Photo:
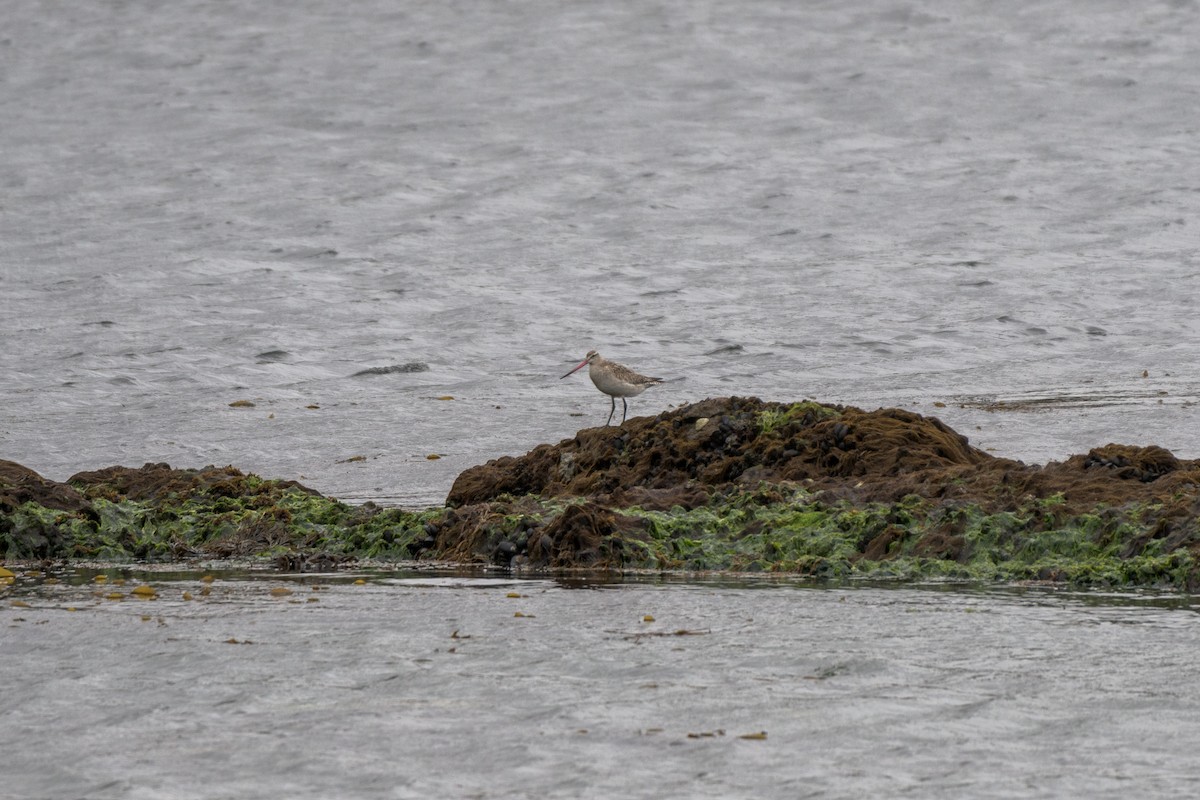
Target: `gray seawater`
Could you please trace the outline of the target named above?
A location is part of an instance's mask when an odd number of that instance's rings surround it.
[[[343,3],[315,0],[279,4],[180,2],[17,3],[6,6],[0,43],[0,454],[57,479],[110,464],[234,465],[342,497],[437,505],[461,469],[603,423],[609,404],[581,374],[558,380],[590,348],[670,382],[632,401],[635,416],[725,394],[903,407],[938,416],[996,454],[1044,463],[1112,441],[1164,445],[1184,457],[1198,457],[1195,305],[1200,177],[1200,11],[1195,2],[701,2]],[[354,376],[363,370],[412,364],[429,370]],[[1025,403],[1039,412],[989,410],[996,401]]]
[[[133,576],[156,585],[160,599],[112,601],[87,577],[17,592],[25,606],[0,608],[0,748],[5,753],[4,796],[20,800],[52,798],[510,798],[1063,798],[1194,797],[1200,789],[1196,728],[1200,707],[1194,645],[1200,626],[1193,598],[1147,594],[1101,595],[1039,589],[827,588],[769,581],[598,582],[402,572],[334,576],[228,575],[204,585],[198,573]]]
[[[347,499],[438,505],[461,469],[602,423],[609,404],[581,375],[558,380],[589,348],[669,381],[630,402],[635,416],[722,394],[902,407],[937,416],[996,454],[1042,463],[1112,441],[1166,446],[1182,457],[1199,457],[1196,304],[1200,173],[1200,8],[1191,0],[698,2],[694,0],[512,3],[104,1],[6,3],[0,33],[0,454],[56,479],[116,463],[231,464]],[[554,581],[497,585],[399,577],[319,592],[316,604],[269,597],[254,580],[222,582],[219,602],[94,603],[82,588],[22,596],[31,608],[0,608],[0,747],[7,765],[1,791],[23,798],[484,797],[1059,797],[1196,796],[1194,616],[1189,601],[1026,593],[638,583],[574,590]]]

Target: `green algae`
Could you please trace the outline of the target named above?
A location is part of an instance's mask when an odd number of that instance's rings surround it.
[[[407,558],[426,535],[425,525],[437,512],[411,512],[367,506],[358,507],[302,491],[282,491],[265,504],[260,494],[241,498],[199,493],[180,500],[177,496],[152,502],[93,498],[87,510],[75,512],[51,510],[28,502],[6,514],[0,526],[0,550],[8,558],[62,557],[112,561],[139,560],[168,560],[199,556],[271,557],[282,553],[307,552],[342,555],[358,558]]]
[[[725,494],[702,507],[647,510],[635,506],[612,511],[641,524],[636,533],[611,533],[602,550],[611,559],[604,566],[615,569],[789,573],[833,580],[863,578],[900,580],[1053,581],[1092,586],[1153,585],[1194,588],[1200,568],[1191,546],[1200,540],[1200,531],[1185,531],[1171,543],[1145,533],[1158,508],[1140,505],[1067,514],[1059,497],[1030,501],[1013,510],[989,511],[970,503],[951,504],[910,496],[893,503],[827,502],[799,487],[785,492],[776,487]],[[353,558],[408,559],[428,545],[430,529],[453,525],[455,513],[445,508],[417,512],[350,505],[304,491],[277,491],[269,504],[259,495],[242,498],[196,493],[181,500],[148,502],[94,498],[86,511],[57,511],[28,502],[6,514],[0,525],[0,546],[8,558],[63,557],[110,561],[179,559],[196,556],[271,557],[287,553],[323,553]],[[547,527],[578,503],[522,498],[523,509],[486,515],[473,544],[476,557],[489,557],[503,542],[523,553],[533,532]]]
[[[826,503],[800,490],[783,500],[762,505],[724,500],[702,508],[647,511],[637,508],[622,509],[621,514],[644,520],[646,533],[623,550],[621,568],[696,571],[764,571],[833,579],[865,578],[907,580],[944,579],[980,581],[1052,581],[1095,586],[1150,585],[1192,588],[1198,583],[1200,566],[1192,550],[1185,546],[1168,547],[1160,538],[1137,545],[1146,528],[1144,517],[1155,509],[1139,506],[1073,515],[1054,512],[1061,502],[1037,499],[1013,511],[987,512],[975,504],[948,506],[913,496],[891,504]]]
[[[953,503],[910,496],[893,503],[830,502],[802,488],[774,485],[719,494],[706,506],[665,510],[611,509],[611,513],[636,523],[631,529],[605,533],[600,547],[609,569],[788,573],[833,580],[862,578],[904,580],[1054,581],[1093,586],[1158,585],[1192,589],[1199,582],[1200,566],[1194,554],[1200,531],[1180,530],[1172,540],[1147,534],[1160,508],[1152,505],[1092,509],[1087,513],[1068,514],[1061,496],[1030,500],[1012,510],[988,511],[974,503]],[[0,518],[0,548],[7,558],[66,557],[108,561],[171,560],[199,556],[268,558],[284,554],[320,554],[373,559],[408,559],[430,546],[431,530],[454,527],[460,515],[446,508],[416,512],[351,505],[293,488],[238,497],[202,492],[151,501],[94,497],[84,511],[58,511],[27,502]],[[548,529],[568,511],[586,503],[525,497],[499,504],[476,520],[469,551],[451,551],[453,536],[432,556],[494,560],[496,551],[526,553],[528,566],[539,566],[525,549],[536,531]]]
[[[854,553],[862,525],[859,512],[853,509],[838,511],[815,504],[783,504],[755,509],[732,506],[707,507],[688,511],[647,512],[631,509],[623,513],[645,519],[650,543],[650,562],[644,565],[651,568],[694,570],[771,571],[798,571],[835,576]]]
[[[780,431],[786,426],[793,423],[808,426],[824,419],[838,417],[842,413],[837,409],[812,401],[804,401],[793,404],[786,408],[768,408],[756,413],[758,430],[761,435],[769,436]]]

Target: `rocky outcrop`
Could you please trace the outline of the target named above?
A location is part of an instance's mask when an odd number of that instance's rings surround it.
[[[449,552],[514,565],[613,567],[653,564],[678,568],[829,569],[833,561],[802,551],[792,527],[806,519],[812,530],[829,525],[844,535],[841,572],[869,563],[938,561],[947,573],[1059,578],[1070,568],[1082,575],[1117,575],[1139,557],[1155,563],[1139,567],[1175,583],[1200,553],[1200,462],[1180,460],[1161,447],[1110,444],[1047,466],[1030,465],[981,452],[940,420],[897,409],[866,410],[813,403],[783,404],[738,397],[711,399],[650,418],[632,419],[622,426],[581,430],[574,438],[468,469],[455,481],[446,503],[457,511],[438,521],[440,543]],[[727,550],[753,552],[749,557],[717,558],[712,548],[694,547],[704,557],[692,557],[680,543],[715,539]],[[798,558],[785,558],[778,537],[786,537]],[[760,549],[744,545],[748,536],[763,539]],[[658,513],[666,512],[680,525],[668,525]]]
[[[545,498],[591,498],[617,505],[694,508],[706,504],[717,491],[766,483],[800,483],[815,491],[860,502],[891,502],[912,495],[933,499],[956,498],[998,511],[1027,496],[1042,498],[1060,494],[1071,509],[1081,511],[1098,504],[1117,506],[1130,502],[1167,501],[1179,492],[1193,492],[1200,483],[1200,461],[1181,461],[1161,447],[1110,444],[1044,467],[996,457],[970,446],[969,440],[937,419],[898,409],[867,411],[851,407],[802,403],[789,405],[736,397],[706,400],[656,417],[631,419],[624,426],[586,429],[556,445],[541,445],[524,456],[500,458],[464,471],[453,484],[446,503],[453,508],[527,493]]]
[[[326,565],[365,555],[412,556],[428,537],[425,524],[426,513],[347,505],[292,481],[266,480],[230,466],[180,470],[158,462],[135,468],[117,466],[75,474],[65,483],[54,482],[12,462],[0,462],[0,556],[25,559],[58,558],[178,560],[193,557],[271,557],[286,568],[297,569],[308,563]]]
[[[44,478],[34,471],[12,461],[0,460],[0,512],[9,513],[26,503],[35,503],[46,508],[67,511],[81,511],[88,506],[87,500],[71,486]]]
[[[614,427],[582,429],[575,437],[468,469],[455,480],[444,508],[417,512],[342,504],[292,481],[265,480],[230,467],[179,470],[159,463],[82,472],[59,484],[11,462],[0,462],[0,554],[9,558],[176,559],[198,556],[275,558],[283,568],[338,564],[352,558],[423,558],[531,569],[776,571],[833,579],[853,576],[1033,580],[1200,588],[1200,462],[1179,459],[1163,447],[1111,444],[1040,467],[984,453],[939,420],[899,409],[867,410],[808,402],[788,404],[736,397],[716,398]]]
[[[970,446],[967,439],[938,420],[893,408],[868,413],[856,408],[805,403],[789,405],[738,397],[706,400],[653,418],[635,418],[622,426],[584,429],[576,437],[553,446],[542,445],[520,458],[505,457],[465,471],[456,479],[446,502],[455,507],[505,495],[536,494],[546,497],[579,497],[608,496],[637,489],[672,491],[685,487],[701,487],[705,492],[732,483],[816,481],[828,484],[880,480],[1000,460]]]

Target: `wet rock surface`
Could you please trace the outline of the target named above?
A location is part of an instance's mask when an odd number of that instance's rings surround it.
[[[1078,583],[1200,585],[1200,462],[1179,459],[1163,447],[1110,444],[1041,467],[984,453],[939,420],[899,409],[869,410],[807,402],[790,404],[718,397],[616,427],[584,428],[572,439],[467,469],[455,480],[444,508],[418,512],[343,504],[292,481],[265,480],[230,467],[176,470],[163,463],[77,473],[65,483],[51,482],[13,462],[0,462],[0,546],[8,558],[70,557],[172,559],[194,556],[259,556],[287,569],[324,569],[360,558],[426,558],[518,568],[779,571],[834,578],[870,577],[1063,580]]]

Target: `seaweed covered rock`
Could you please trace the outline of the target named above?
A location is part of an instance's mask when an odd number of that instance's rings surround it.
[[[9,558],[71,557],[113,560],[134,558],[168,560],[192,557],[275,557],[285,566],[339,563],[353,557],[387,554],[402,558],[418,551],[428,514],[341,503],[293,481],[268,480],[227,466],[176,470],[165,464],[147,464],[140,468],[118,466],[72,475],[68,485],[52,482],[9,461],[0,467],[0,555]]]
[[[622,426],[585,429],[557,445],[542,445],[520,458],[504,457],[464,471],[454,483],[446,501],[450,507],[476,503],[507,495],[534,494],[545,497],[594,497],[637,488],[673,491],[683,486],[702,487],[706,492],[732,482],[870,479],[888,478],[919,471],[999,460],[970,446],[967,439],[938,420],[898,409],[866,412],[856,408],[812,403],[784,404],[734,397],[710,399],[650,418],[635,418]]]
[[[68,511],[80,511],[87,507],[88,501],[77,491],[68,485],[44,478],[34,471],[12,461],[0,460],[0,511],[9,512],[26,503],[32,502],[47,508]]]
[[[19,509],[27,506],[74,514],[85,514],[91,509],[87,499],[72,487],[43,477],[34,471],[12,461],[0,460],[0,540],[9,543],[6,550],[40,556],[54,553],[61,549],[63,542],[61,531],[54,525],[42,524],[42,520],[31,520],[29,524],[19,525],[14,522],[14,515]]]
[[[582,566],[610,568],[619,568],[624,562],[625,543],[648,528],[648,523],[642,518],[624,515],[592,503],[567,506],[564,511],[530,536],[527,548],[527,558],[530,562],[558,568]]]
[[[542,445],[523,456],[497,459],[462,472],[447,498],[449,511],[438,530],[442,552],[516,566],[784,570],[816,575],[928,574],[964,577],[1200,585],[1200,462],[1180,460],[1162,447],[1111,444],[1045,467],[996,457],[977,449],[942,421],[899,409],[866,410],[809,402],[786,404],[734,397],[712,399],[615,427],[585,429],[556,445]],[[461,523],[482,515],[524,535],[474,536]]]
[[[182,501],[197,495],[236,498],[277,495],[293,491],[315,496],[319,493],[294,481],[265,481],[253,475],[248,475],[231,466],[222,467],[208,466],[202,469],[174,469],[164,463],[148,463],[140,468],[112,466],[100,470],[81,472],[70,477],[67,483],[81,488],[90,498],[101,498],[114,502],[125,500],[140,502],[153,502],[170,498]]]
[[[983,453],[939,420],[899,409],[870,410],[808,402],[786,404],[734,397],[716,398],[612,427],[583,429],[571,439],[468,469],[456,479],[444,508],[417,512],[342,504],[292,481],[265,480],[230,467],[176,470],[163,463],[80,472],[63,485],[10,462],[0,462],[0,556],[169,559],[197,556],[263,556],[288,569],[328,569],[357,557],[426,558],[518,568],[776,571],[825,578],[854,576],[1068,581],[1079,584],[1200,586],[1200,462],[1180,459],[1162,447],[1109,444],[1043,467]]]

